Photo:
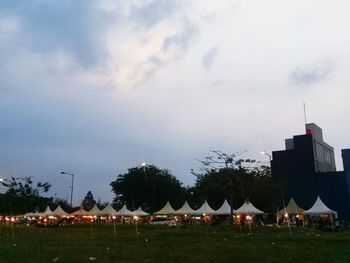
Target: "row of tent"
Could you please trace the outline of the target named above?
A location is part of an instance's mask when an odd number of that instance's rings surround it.
[[[231,215],[231,208],[226,199],[223,204],[219,209],[215,210],[211,208],[209,204],[205,201],[203,205],[198,209],[194,210],[189,206],[187,202],[178,210],[174,210],[171,206],[169,202],[160,210],[154,214],[170,214],[174,215],[179,214],[186,214],[199,215],[203,214],[218,215]],[[287,214],[293,214],[316,215],[331,214],[337,216],[337,212],[332,210],[325,205],[319,196],[318,196],[313,206],[308,210],[304,210],[298,206],[292,197],[287,206],[281,210],[276,213],[278,214],[284,215]],[[237,214],[254,215],[263,214],[264,212],[258,209],[247,199],[241,207],[236,210],[232,210],[234,214],[239,215]]]
[[[149,214],[142,210],[141,207],[133,211],[130,211],[125,205],[118,211],[113,208],[111,204],[109,204],[104,208],[101,211],[96,204],[95,204],[93,208],[91,210],[87,211],[82,208],[70,214],[66,212],[62,209],[60,205],[54,210],[51,210],[49,206],[48,206],[44,212],[27,213],[23,216],[32,217],[43,217],[58,216],[62,217],[66,216],[100,216],[104,215],[115,216],[149,216]]]
[[[169,202],[160,210],[154,213],[156,215],[168,215],[166,214],[175,215],[187,214],[196,215],[231,215],[231,208],[226,199],[221,207],[216,210],[212,209],[205,199],[204,204],[200,208],[196,210],[192,209],[186,200],[183,206],[177,210],[173,209]],[[239,209],[233,211],[233,213],[238,214],[249,214],[253,215],[258,214],[263,214],[264,212],[256,208],[251,202],[247,200]]]
[[[24,215],[27,216],[36,217],[40,216],[44,217],[51,216],[85,216],[94,215],[99,216],[103,215],[116,216],[149,216],[149,214],[142,210],[141,207],[133,211],[129,210],[125,205],[118,211],[113,208],[111,204],[108,204],[104,209],[100,210],[95,203],[95,205],[91,210],[87,211],[81,208],[75,212],[68,214],[59,206],[54,210],[52,212],[48,206],[45,211],[41,213],[28,213]],[[191,208],[186,200],[182,207],[177,210],[174,209],[168,201],[162,209],[154,213],[154,215],[181,215],[185,214],[192,215],[231,215],[231,208],[226,199],[221,207],[216,210],[212,209],[206,200],[200,208],[195,210]],[[337,216],[337,213],[326,206],[318,196],[317,199],[313,206],[308,210],[304,210],[298,206],[292,198],[286,207],[278,212],[276,213],[281,215],[288,214],[295,214],[314,215],[331,214]],[[264,214],[264,212],[258,209],[247,199],[241,207],[232,212],[237,215],[239,214],[252,215]]]
[[[92,216],[90,215],[99,216],[105,215],[112,216],[147,216],[151,215],[141,209],[141,207],[133,211],[129,210],[125,205],[118,211],[113,208],[111,204],[108,204],[104,209],[100,210],[95,203],[95,206],[91,210],[87,211],[82,208],[70,214],[66,212],[59,206],[54,210],[52,212],[48,206],[44,212],[27,213],[24,215],[30,217],[34,217],[65,216]],[[216,210],[212,209],[206,200],[203,205],[199,209],[195,210],[191,208],[186,200],[184,204],[179,210],[175,210],[168,201],[164,207],[160,210],[154,213],[154,215],[181,215],[185,214],[192,215],[201,215],[205,214],[210,215],[231,215],[231,208],[226,199],[221,207]],[[248,201],[246,201],[239,210],[234,210],[235,213],[248,214],[261,214],[265,213],[256,208]]]

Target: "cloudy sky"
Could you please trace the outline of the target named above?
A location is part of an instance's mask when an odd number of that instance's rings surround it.
[[[48,181],[53,185],[49,195],[69,199],[71,177],[58,174],[62,171],[76,173],[74,202],[78,205],[88,190],[92,190],[94,197],[106,201],[112,200],[109,183],[119,174],[143,161],[171,170],[186,185],[191,185],[195,178],[190,173],[191,168],[198,169],[199,163],[195,160],[204,156],[211,150],[217,149],[230,153],[247,150],[243,157],[267,161],[259,152],[262,145],[268,151],[284,149],[284,138],[304,132],[303,101],[307,106],[307,121],[316,123],[323,128],[325,140],[335,147],[338,169],[342,169],[340,149],[350,147],[349,97],[350,69],[350,3],[345,0],[326,1],[236,0],[101,0],[97,1],[77,0],[38,0],[26,1],[0,0],[0,175],[5,178],[11,176],[33,176],[35,181]]]

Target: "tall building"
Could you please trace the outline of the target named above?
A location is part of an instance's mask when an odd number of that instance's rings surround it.
[[[315,201],[318,194],[324,202],[332,209],[338,212],[341,218],[350,219],[350,149],[342,150],[342,155],[344,166],[344,171],[336,171],[334,152],[334,148],[325,142],[324,143],[322,129],[312,122],[305,125],[305,134],[297,135],[285,140],[286,150],[273,151],[271,166],[273,179],[281,185],[281,189],[286,203],[291,196],[303,209],[309,209]]]

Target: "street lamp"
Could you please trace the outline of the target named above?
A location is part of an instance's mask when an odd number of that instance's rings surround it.
[[[270,161],[270,165],[271,165],[272,157],[271,155],[267,153],[263,148],[260,152],[262,154],[264,154],[268,156]]]
[[[70,204],[72,208],[73,191],[74,181],[74,174],[70,173],[62,172],[62,171],[59,173],[67,175],[71,175],[72,177],[71,192],[71,199]]]

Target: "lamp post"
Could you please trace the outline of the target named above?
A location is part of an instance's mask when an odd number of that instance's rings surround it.
[[[271,155],[267,153],[263,148],[260,152],[260,153],[268,156],[270,161],[270,165],[271,165],[272,157]]]
[[[70,173],[62,172],[62,171],[59,173],[67,175],[71,175],[72,177],[71,192],[71,199],[70,204],[72,208],[73,191],[74,181],[74,174]]]

